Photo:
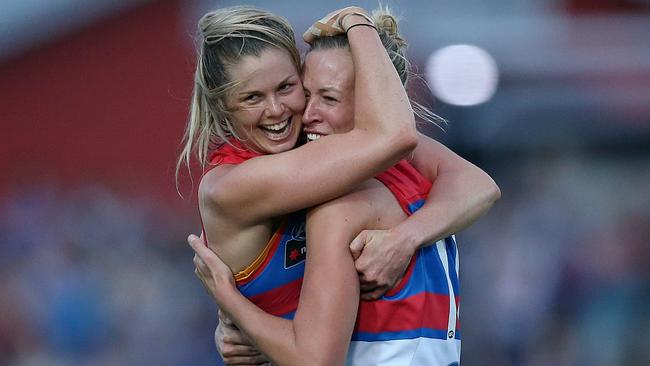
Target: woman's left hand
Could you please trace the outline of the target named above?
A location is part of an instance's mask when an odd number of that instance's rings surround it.
[[[220,296],[226,288],[234,288],[236,287],[233,275],[229,267],[210,249],[206,246],[204,240],[194,235],[190,235],[187,240],[189,244],[195,252],[193,260],[195,267],[195,273],[209,293],[218,304],[222,304]]]
[[[394,287],[404,274],[409,264],[414,251],[412,247],[392,235],[390,230],[364,230],[351,242],[350,249],[355,261],[355,266],[358,272],[361,285],[361,300],[374,300],[379,298],[387,291]]]
[[[352,15],[358,15],[366,19],[369,24],[373,23],[372,19],[365,10],[359,7],[352,6],[340,9],[331,12],[321,19],[313,23],[313,24],[303,35],[303,40],[309,44],[312,44],[315,39],[320,37],[333,36],[341,34],[345,34],[350,25],[345,18]]]

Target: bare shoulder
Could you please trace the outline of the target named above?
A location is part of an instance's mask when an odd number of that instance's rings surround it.
[[[254,224],[243,223],[231,215],[231,210],[223,207],[219,201],[219,198],[227,188],[222,184],[224,177],[231,173],[237,165],[222,165],[212,169],[205,174],[200,183],[198,193],[200,214],[208,245],[231,269],[235,273],[245,268],[254,261],[265,246],[278,224],[269,219]]]
[[[212,169],[205,173],[200,182],[198,193],[199,201],[208,204],[218,204],[220,190],[225,187],[220,187],[220,182],[230,173],[235,166],[233,165],[222,165]]]

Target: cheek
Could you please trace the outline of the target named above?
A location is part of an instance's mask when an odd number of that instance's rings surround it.
[[[237,133],[241,135],[242,134],[248,135],[252,127],[256,126],[260,119],[261,113],[256,109],[250,108],[252,109],[242,109],[232,114],[232,124]]]
[[[345,108],[340,110],[336,117],[336,125],[335,127],[338,133],[343,133],[348,132],[354,128],[354,116],[353,109],[349,108]]]
[[[306,106],[306,101],[303,89],[301,88],[294,92],[288,97],[287,102],[287,106],[291,108],[295,112],[302,114]]]

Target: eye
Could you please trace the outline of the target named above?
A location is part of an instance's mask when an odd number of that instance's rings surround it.
[[[280,91],[287,91],[291,89],[293,85],[292,83],[284,83],[283,85],[282,83],[278,89]]]
[[[260,98],[260,96],[256,94],[251,94],[247,96],[243,99],[244,102],[251,103],[257,102]]]
[[[323,99],[329,102],[337,102],[339,101],[335,98],[330,96],[323,96]]]

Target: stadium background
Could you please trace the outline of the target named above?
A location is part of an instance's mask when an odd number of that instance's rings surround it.
[[[0,3],[0,353],[1,365],[205,365],[218,363],[211,338],[216,321],[215,308],[194,276],[186,234],[199,231],[194,192],[185,174],[181,190],[186,199],[178,198],[174,183],[174,164],[187,114],[194,61],[193,35],[197,18],[207,9],[236,3],[231,1],[153,1],[7,0]],[[422,74],[432,73],[430,55],[448,45],[472,44],[486,51],[496,63],[498,84],[485,102],[464,107],[442,99],[443,85],[432,92],[421,86],[411,90],[449,121],[445,132],[427,126],[424,130],[493,175],[504,195],[485,218],[458,235],[461,249],[463,363],[469,365],[650,365],[650,279],[650,2],[646,0],[602,0],[390,1],[386,2],[403,18],[402,31],[410,42],[409,56]],[[249,1],[287,17],[300,33],[315,18],[347,2]],[[375,8],[375,1],[357,1],[366,8]]]

